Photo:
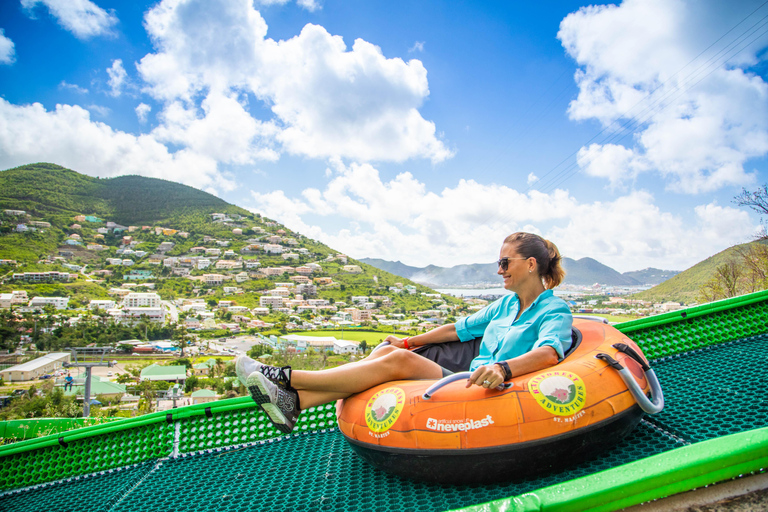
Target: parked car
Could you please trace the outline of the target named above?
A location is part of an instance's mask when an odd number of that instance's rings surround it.
[[[44,374],[46,375],[43,375],[39,378],[42,380],[53,378],[53,375],[49,374]]]

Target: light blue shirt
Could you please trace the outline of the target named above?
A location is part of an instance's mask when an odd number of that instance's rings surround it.
[[[483,338],[479,354],[471,363],[470,372],[481,366],[514,358],[542,346],[550,346],[554,348],[560,360],[571,345],[572,316],[566,302],[555,296],[551,290],[545,290],[534,301],[515,321],[520,307],[520,302],[516,294],[510,294],[503,297],[470,316],[459,319],[454,325],[460,341],[469,341],[481,336]]]

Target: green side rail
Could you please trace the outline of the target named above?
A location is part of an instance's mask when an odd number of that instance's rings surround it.
[[[611,469],[544,488],[517,496],[459,509],[453,512],[527,512],[556,510],[562,512],[602,512],[613,511],[695,489],[752,473],[763,472],[768,468],[768,427],[730,435],[679,448]]]
[[[161,411],[139,417],[81,428],[58,435],[54,434],[34,439],[27,440],[0,447],[0,458],[11,455],[28,451],[65,444],[75,441],[111,433],[115,433],[149,425],[168,422],[200,416],[205,416],[207,408],[209,413],[218,413],[235,410],[256,408],[256,403],[249,397],[238,397],[235,398],[195,405],[169,411]]]
[[[100,424],[123,420],[125,418],[111,417],[97,417],[81,418],[38,418],[3,421],[0,422],[0,439],[12,439],[18,442],[30,439],[35,439],[44,436]]]

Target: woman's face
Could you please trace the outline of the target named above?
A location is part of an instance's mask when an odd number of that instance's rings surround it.
[[[516,251],[516,247],[511,244],[504,244],[501,249],[500,254],[500,263],[498,267],[497,273],[503,277],[503,287],[508,290],[513,291],[519,290],[520,285],[530,279],[535,278],[536,265],[535,258],[524,258]]]

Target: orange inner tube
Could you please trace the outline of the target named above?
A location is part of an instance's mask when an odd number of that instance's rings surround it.
[[[637,362],[612,347],[614,343],[624,343],[642,355],[638,346],[615,328],[594,321],[575,319],[574,325],[583,335],[580,345],[559,364],[551,368],[512,378],[512,388],[503,391],[489,390],[476,386],[466,388],[464,381],[453,382],[437,391],[428,401],[421,396],[435,380],[413,380],[388,382],[352,396],[339,404],[338,423],[341,431],[349,440],[381,449],[454,450],[477,449],[511,445],[572,433],[610,419],[635,406],[636,402],[616,371],[594,356],[602,352],[610,355],[630,371],[640,387],[648,394],[649,386],[643,370]]]

